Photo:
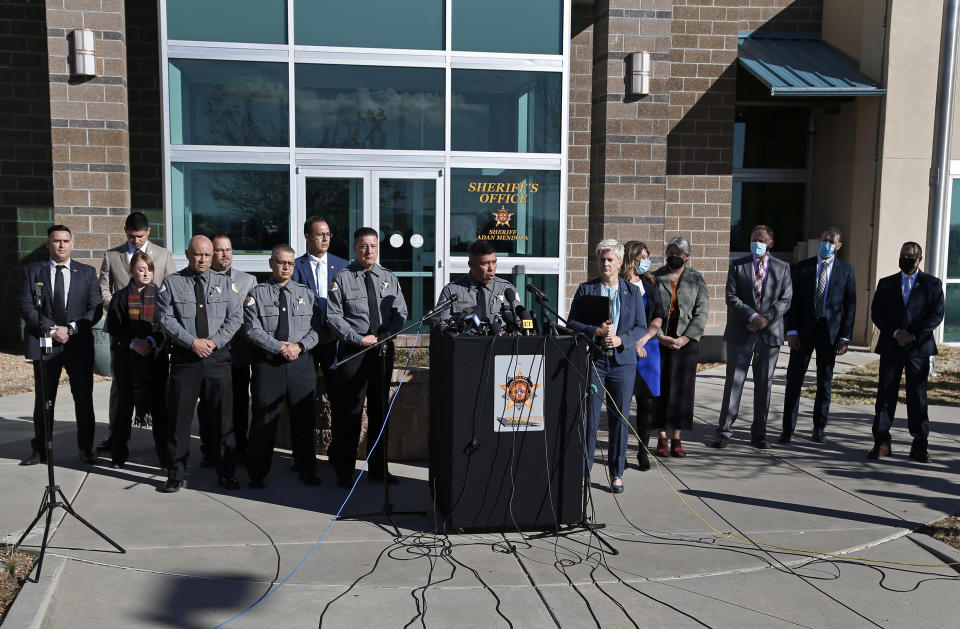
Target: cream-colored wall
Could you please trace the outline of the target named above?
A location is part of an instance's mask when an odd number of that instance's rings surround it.
[[[931,165],[940,36],[943,4],[941,0],[892,0],[889,27],[887,78],[882,147],[882,169],[877,237],[874,244],[876,260],[872,270],[873,280],[896,272],[899,249],[903,242],[909,240],[926,243],[929,196],[929,170]]]
[[[872,230],[875,182],[879,186],[880,170],[877,151],[878,119],[882,102],[881,97],[861,97],[837,103],[818,115],[814,169],[814,208],[812,224],[815,232],[828,225],[836,225],[844,233],[840,258],[854,265],[858,285],[857,316],[853,340],[857,344],[868,344],[872,335],[868,314],[868,305],[872,290]],[[883,22],[886,0],[824,0],[822,32],[824,40],[860,62],[860,71],[879,82],[883,80],[882,64],[884,35]]]

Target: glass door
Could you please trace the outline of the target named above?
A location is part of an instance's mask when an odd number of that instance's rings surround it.
[[[354,231],[361,226],[369,226],[377,230],[380,236],[380,264],[397,275],[408,306],[408,319],[417,320],[436,303],[445,280],[442,256],[443,187],[440,170],[365,169],[347,170],[305,169],[299,170],[300,222],[311,216],[319,216],[326,219],[333,234],[330,249],[331,253],[349,260],[353,258],[352,239]],[[297,251],[305,250],[305,243],[301,240]]]

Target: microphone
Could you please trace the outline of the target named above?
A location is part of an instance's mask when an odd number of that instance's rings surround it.
[[[37,281],[35,285],[34,293],[37,298],[41,298],[42,296],[42,289],[44,285],[43,282],[42,282]]]
[[[543,291],[536,287],[533,283],[529,283],[526,288],[539,302],[544,303],[549,302],[549,298]]]
[[[479,317],[474,313],[474,309],[470,306],[467,306],[462,309],[460,322],[463,333],[475,334],[480,327],[481,321]]]
[[[517,293],[512,287],[508,287],[503,294],[506,301],[501,307],[501,315],[507,328],[507,332],[513,333],[518,331],[521,325],[517,316],[510,304],[517,302]]]
[[[515,309],[516,315],[519,319],[521,323],[520,330],[521,334],[533,334],[534,326],[532,318],[529,312],[525,310],[524,306],[522,304],[518,304]]]
[[[613,322],[616,301],[614,297],[608,300],[608,316],[607,321]],[[611,347],[606,350],[606,355],[611,358],[614,354],[614,351]],[[614,334],[617,332],[614,330]]]
[[[491,333],[496,336],[500,336],[503,335],[503,331],[502,320],[499,314],[495,313],[490,315],[488,322],[487,322]]]

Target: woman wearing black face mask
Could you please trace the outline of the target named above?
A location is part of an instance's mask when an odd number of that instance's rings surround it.
[[[661,353],[661,387],[653,427],[659,429],[657,456],[687,456],[681,441],[681,430],[692,430],[699,343],[707,322],[709,307],[709,295],[703,275],[689,267],[690,243],[685,237],[675,237],[669,243],[665,252],[666,264],[654,273],[662,302],[667,313],[664,333],[659,338]],[[668,447],[667,429],[672,429],[671,442]]]

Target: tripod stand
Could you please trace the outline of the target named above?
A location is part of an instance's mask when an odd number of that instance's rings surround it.
[[[41,407],[43,415],[42,423],[44,434],[44,441],[48,480],[41,504],[35,517],[13,547],[14,552],[19,548],[29,533],[44,515],[46,516],[43,537],[36,567],[35,583],[39,581],[43,561],[49,538],[53,512],[57,507],[61,508],[122,553],[127,551],[77,513],[56,482],[53,460],[53,403],[48,397],[46,389],[46,362],[43,358],[51,349],[49,339],[41,339],[40,347],[41,357],[39,361],[39,380]],[[35,287],[35,302],[41,327],[44,318],[42,314],[43,304],[42,282],[38,282]]]
[[[573,534],[582,531],[588,532],[612,554],[616,555],[620,553],[598,532],[607,526],[603,523],[592,522],[587,515],[591,486],[589,470],[585,470],[580,519],[577,524],[558,527],[556,531],[546,532],[532,536],[531,539],[538,539],[554,535],[568,537]],[[569,334],[586,342],[585,352],[592,352],[602,355],[605,351],[591,339],[584,334],[568,327],[569,323],[554,310],[546,304],[549,298],[541,291],[529,284],[528,288],[540,306],[541,312],[545,310],[557,320],[562,322],[563,326],[550,324],[555,330]],[[586,435],[586,406],[581,414],[582,435]],[[589,386],[590,379],[588,373],[584,381]],[[540,317],[546,322],[546,317]]]
[[[387,368],[386,351],[392,351],[392,340],[404,332],[420,326],[425,322],[451,307],[456,300],[456,296],[451,296],[451,300],[445,301],[429,312],[423,315],[420,320],[395,333],[388,336],[374,344],[364,348],[341,361],[343,363],[350,361],[370,351],[377,351],[380,380],[378,384],[380,388],[378,398],[381,405],[381,415],[385,418],[379,445],[383,463],[383,481],[384,501],[380,511],[348,515],[340,518],[342,520],[352,520],[378,516],[385,516],[394,531],[396,537],[400,537],[400,531],[394,519],[395,515],[425,515],[425,511],[396,511],[390,497],[390,476],[387,471],[388,449],[387,403],[383,390],[389,388],[391,374]]]

